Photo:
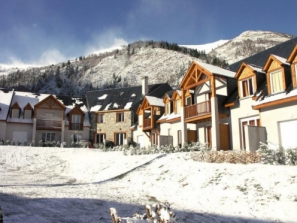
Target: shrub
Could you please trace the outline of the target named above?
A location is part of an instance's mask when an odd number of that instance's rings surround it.
[[[39,147],[43,147],[44,145],[44,143],[41,139],[39,142]]]
[[[8,140],[6,140],[6,145],[10,145],[10,141]]]
[[[28,146],[28,143],[26,139],[23,143],[24,143],[24,146]]]

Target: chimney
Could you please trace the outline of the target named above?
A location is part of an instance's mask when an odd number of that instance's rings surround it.
[[[148,76],[144,76],[142,79],[142,95],[146,95],[148,92]]]

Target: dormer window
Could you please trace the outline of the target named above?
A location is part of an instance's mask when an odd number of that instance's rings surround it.
[[[19,118],[20,114],[20,109],[12,109],[12,113],[11,118]]]
[[[24,108],[23,118],[26,119],[32,119],[33,115],[33,110],[32,106],[28,103]]]
[[[178,114],[180,113],[181,109],[181,100],[179,99],[180,100],[176,100],[175,103],[175,113]]]
[[[187,96],[189,97],[186,97],[186,106],[188,106],[192,104],[192,100],[191,96]]]
[[[283,70],[277,70],[270,73],[270,78],[271,94],[272,94],[280,92],[284,90],[283,88],[282,71]]]
[[[16,101],[11,107],[11,112],[10,117],[13,118],[20,118],[21,109],[18,103]]]
[[[250,96],[254,94],[253,78],[250,78],[240,81],[241,89],[241,96],[242,98]]]
[[[24,110],[24,119],[32,119],[32,110]]]
[[[169,102],[165,104],[165,114],[170,114],[171,113],[170,106],[170,102]]]

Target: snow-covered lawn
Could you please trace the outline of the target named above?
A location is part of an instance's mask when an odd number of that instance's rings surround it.
[[[297,222],[297,166],[273,166],[258,164],[243,165],[237,164],[213,164],[196,162],[190,159],[190,153],[161,154],[134,156],[125,156],[120,152],[103,152],[93,149],[62,148],[14,147],[0,146],[0,203],[4,216],[4,223],[29,222],[111,222],[109,207],[115,207],[120,216],[130,216],[137,211],[145,212],[144,205],[159,202],[169,202],[178,215],[181,222]]]

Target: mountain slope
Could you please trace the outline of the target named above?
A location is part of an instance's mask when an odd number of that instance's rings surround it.
[[[286,34],[279,33],[268,31],[245,31],[237,37],[231,40],[211,51],[209,55],[215,56],[225,60],[227,63],[231,64],[269,48],[286,41],[294,37],[294,36]]]
[[[142,76],[149,76],[149,84],[167,82],[171,85],[178,85],[182,76],[184,75],[192,61],[206,60],[210,63],[215,63],[215,65],[224,66],[224,62],[217,60],[217,57],[224,59],[230,64],[244,58],[292,38],[291,35],[277,33],[266,31],[248,31],[243,33],[239,36],[229,41],[224,40],[204,45],[205,49],[200,45],[183,45],[193,49],[190,49],[165,42],[143,41],[132,43],[122,47],[122,49],[104,53],[91,55],[63,63],[44,67],[25,69],[21,70],[15,69],[10,72],[5,69],[0,69],[0,87],[9,87],[18,90],[27,90],[39,93],[49,93],[58,95],[83,96],[86,91],[95,89],[124,87],[140,85]],[[216,45],[221,45],[208,54],[197,52],[212,48]]]

